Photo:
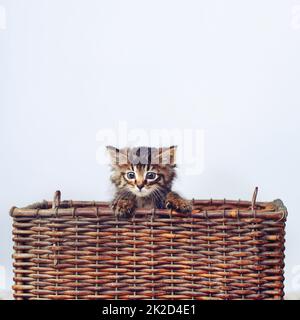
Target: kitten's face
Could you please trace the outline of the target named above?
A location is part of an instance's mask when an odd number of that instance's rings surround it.
[[[113,172],[112,173],[111,179],[118,189],[124,192],[129,192],[139,197],[153,197],[158,196],[163,191],[171,188],[172,182],[175,176],[175,157],[176,147],[160,148],[161,149],[143,147],[131,149],[123,149],[119,150],[113,147],[107,147],[111,158]]]
[[[151,165],[150,166],[144,165],[132,165],[127,167],[123,172],[122,170],[122,175],[127,189],[134,194],[141,197],[149,196],[154,190],[158,188],[162,182],[162,177],[159,168],[155,167]]]

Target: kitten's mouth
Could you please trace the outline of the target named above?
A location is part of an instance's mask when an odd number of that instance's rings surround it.
[[[135,188],[131,190],[134,194],[140,197],[145,197],[149,195],[150,195],[151,191],[147,189],[143,188],[144,189]]]

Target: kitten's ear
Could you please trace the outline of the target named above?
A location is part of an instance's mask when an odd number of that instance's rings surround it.
[[[177,146],[169,146],[171,147],[163,148],[159,148],[159,154],[158,152],[159,159],[159,163],[163,164],[164,165],[175,165],[176,163],[176,156]]]
[[[127,149],[119,149],[112,146],[107,146],[106,148],[110,157],[112,165],[116,165],[125,164],[128,162],[127,151]]]

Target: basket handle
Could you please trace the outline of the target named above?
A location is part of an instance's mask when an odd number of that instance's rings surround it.
[[[258,187],[255,187],[255,188],[252,199],[251,206],[251,210],[254,211],[256,203],[257,196],[258,192]]]
[[[52,208],[54,209],[59,207],[60,206],[61,198],[61,192],[58,190],[57,190],[54,195],[53,203],[52,204]]]

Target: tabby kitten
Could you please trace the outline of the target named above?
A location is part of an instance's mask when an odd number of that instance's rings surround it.
[[[136,208],[167,208],[182,212],[191,212],[191,206],[190,202],[182,198],[176,193],[171,190],[173,181],[176,176],[175,167],[176,146],[165,148],[155,148],[143,147],[118,149],[108,145],[107,149],[109,153],[111,160],[112,171],[111,180],[116,187],[115,197],[111,203],[112,208],[116,216],[128,216],[133,213]]]

